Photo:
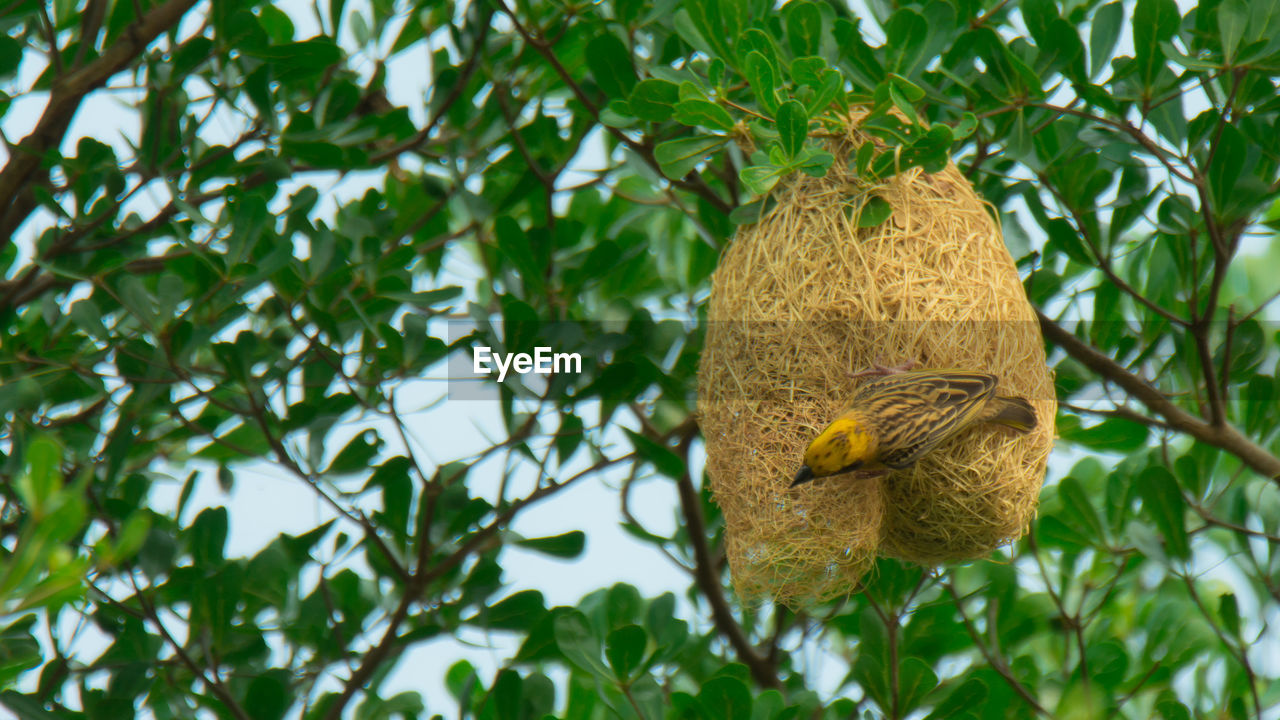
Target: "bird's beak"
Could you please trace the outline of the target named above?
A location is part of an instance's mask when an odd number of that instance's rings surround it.
[[[791,487],[795,487],[802,484],[810,481],[814,479],[814,474],[810,467],[803,465],[802,466],[797,473]]]

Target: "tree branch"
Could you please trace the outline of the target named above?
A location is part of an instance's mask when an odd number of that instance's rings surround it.
[[[1098,375],[1114,383],[1166,421],[1173,429],[1187,434],[1195,439],[1233,454],[1247,466],[1280,484],[1280,459],[1252,441],[1229,424],[1213,425],[1177,406],[1158,389],[1142,378],[1130,372],[1112,359],[1078,338],[1037,309],[1037,315],[1045,337]]]
[[[435,565],[419,568],[410,579],[403,591],[400,601],[388,620],[387,628],[377,643],[365,653],[359,666],[343,684],[342,692],[336,700],[329,704],[322,719],[327,720],[340,720],[345,707],[400,646],[399,628],[407,618],[410,610],[431,582],[461,563],[474,552],[486,545],[492,536],[509,523],[520,510],[572,484],[578,480],[614,464],[633,458],[633,453],[612,459],[602,459],[563,482],[544,486],[515,502],[488,525],[472,534],[470,538],[447,557]]]
[[[57,77],[54,81],[47,105],[35,128],[12,149],[9,161],[0,173],[0,247],[9,243],[14,232],[37,205],[33,187],[41,181],[37,177],[46,153],[59,147],[71,122],[81,103],[89,93],[105,85],[108,79],[134,62],[152,40],[178,23],[197,0],[168,0],[132,25],[93,62]],[[57,53],[56,45],[50,52]]]
[[[1039,703],[1027,687],[1020,682],[1004,659],[992,651],[980,636],[974,624],[965,611],[962,598],[953,583],[949,581],[944,585],[950,594],[973,644],[981,653],[991,667],[1004,678],[1008,685],[1023,701],[1040,715],[1049,718],[1054,718],[1053,714]]]
[[[551,65],[553,69],[591,116],[599,122],[600,109],[566,69],[552,50],[551,44],[541,36],[530,31],[503,0],[495,0],[497,5],[509,18],[522,38]],[[701,197],[719,211],[727,214],[733,209],[731,205],[714,192],[701,176],[692,170],[686,177],[671,181],[677,186]],[[616,139],[639,156],[655,170],[660,170],[650,144],[633,139],[617,128],[601,125]]]
[[[767,655],[762,656],[751,643],[734,617],[726,598],[708,546],[706,524],[700,505],[701,501],[687,468],[688,452],[693,437],[684,437],[675,451],[686,460],[686,469],[677,480],[677,484],[687,531],[695,556],[694,574],[696,583],[710,605],[715,626],[735,650],[739,660],[748,667],[756,683],[763,687],[781,689],[781,684],[777,676],[777,669]]]

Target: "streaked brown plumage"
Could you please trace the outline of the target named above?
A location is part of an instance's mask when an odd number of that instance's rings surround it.
[[[1023,398],[996,396],[997,376],[985,373],[957,370],[928,370],[894,373],[872,379],[858,388],[847,411],[831,423],[809,446],[805,453],[804,464],[796,476],[793,486],[818,478],[856,470],[899,469],[909,467],[941,443],[972,424],[982,422],[1001,424],[1025,433],[1035,427],[1036,419],[1030,404]]]

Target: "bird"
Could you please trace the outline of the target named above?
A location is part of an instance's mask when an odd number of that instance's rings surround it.
[[[998,376],[986,373],[962,370],[924,370],[907,372],[882,369],[884,374],[865,383],[857,389],[847,410],[837,418],[810,443],[804,454],[804,463],[797,473],[791,488],[819,478],[855,471],[887,471],[907,468],[947,439],[976,423],[995,423],[1026,433],[1036,426],[1036,417],[1031,405],[1023,398],[996,395]]]

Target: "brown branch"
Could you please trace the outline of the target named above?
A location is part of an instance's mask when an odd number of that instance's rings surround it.
[[[1180,327],[1187,327],[1189,322],[1144,295],[1117,274],[1112,264],[1112,256],[1109,250],[1104,251],[1099,238],[1094,238],[1089,231],[1089,225],[1074,206],[1070,204],[1044,173],[1040,172],[1037,176],[1042,186],[1046,188],[1058,203],[1069,212],[1072,219],[1071,223],[1086,245],[1093,257],[1099,271],[1103,273],[1110,283],[1161,317]],[[1195,311],[1192,307],[1193,317]]]
[[[551,65],[553,69],[591,116],[599,122],[600,109],[563,65],[555,54],[550,43],[539,34],[530,31],[503,0],[494,0],[500,10],[508,16],[519,34],[540,55]],[[683,178],[671,181],[674,185],[701,197],[717,210],[727,214],[734,208],[723,199],[693,170]],[[644,159],[647,164],[660,172],[652,147],[649,143],[637,141],[617,128],[601,125],[621,143]]]
[[[1039,714],[1048,718],[1054,718],[1053,714],[1039,703],[1027,687],[1020,682],[1004,659],[992,651],[980,636],[974,624],[965,611],[962,598],[953,583],[949,581],[945,585],[969,635],[973,644],[981,653],[993,670],[1002,676],[1011,689],[1027,704]]]
[[[178,23],[197,0],[168,0],[132,25],[93,62],[57,77],[54,81],[45,110],[33,130],[12,149],[9,161],[0,173],[0,244],[1,248],[10,241],[14,232],[37,205],[33,187],[42,181],[37,177],[46,153],[60,146],[73,117],[88,94],[101,87],[114,75],[132,64],[152,40]],[[56,45],[50,52],[57,53]]]
[[[1218,623],[1218,614],[1210,611],[1204,604],[1196,587],[1194,579],[1188,574],[1179,574],[1185,585],[1192,600],[1228,654],[1232,655],[1241,665],[1247,676],[1247,682],[1255,712],[1255,717],[1262,718],[1262,707],[1257,690],[1257,677],[1248,656],[1248,649],[1241,640],[1234,641]]]
[[[1087,621],[1082,620],[1080,611],[1074,614],[1068,611],[1064,598],[1054,587],[1038,546],[1034,532],[1027,534],[1029,548],[1037,566],[1043,583],[1053,603],[1056,607],[1063,624],[1063,633],[1072,636],[1065,639],[1068,644],[1074,639],[1079,653],[1079,667],[1081,684],[1088,694],[1091,676],[1088,664],[1084,631]],[[1087,588],[1082,588],[1080,606],[1083,607],[1084,597],[1087,593]],[[1063,594],[1067,590],[1064,582]]]
[[[163,623],[155,607],[130,572],[129,577],[135,591],[135,595],[143,609],[142,615],[154,625],[178,657],[182,664],[208,687],[213,695],[218,699],[237,720],[250,720],[250,716],[231,693],[212,668],[209,675],[194,661]],[[94,587],[115,606],[133,614],[137,613],[123,603],[115,600],[103,591]]]
[[[519,511],[572,484],[578,480],[614,464],[634,458],[634,453],[612,459],[601,459],[586,469],[562,482],[541,487],[513,504],[488,525],[472,534],[470,538],[446,558],[433,566],[419,568],[406,584],[399,603],[389,618],[387,627],[380,639],[364,656],[359,666],[344,683],[339,697],[330,704],[322,720],[340,720],[345,707],[400,646],[399,628],[407,618],[411,608],[418,600],[429,584],[461,563],[474,552],[485,546],[493,535],[506,526]]]
[[[1103,410],[1088,408],[1070,403],[1061,402],[1059,406],[1078,414],[1085,414],[1103,417],[1115,417],[1144,425],[1148,427],[1166,430],[1174,430],[1172,426],[1165,422],[1142,414],[1124,406],[1119,406],[1113,409]]]
[[[36,274],[35,267],[20,278],[6,282],[0,282],[0,310],[21,306],[54,287],[70,286],[75,281],[46,272]],[[157,231],[181,211],[175,201],[171,201],[150,219],[119,235],[108,243],[100,245],[98,249],[122,243],[130,239]],[[187,254],[188,250],[176,250],[159,258],[140,258],[129,263],[123,268],[127,272],[142,273],[157,272],[164,269],[164,261]],[[233,186],[229,184],[216,190],[191,195],[185,200],[188,204],[197,207],[205,203],[223,197],[223,191]],[[240,190],[248,190],[262,184],[268,177],[260,172],[249,176],[244,180],[233,185]]]
[[[1042,331],[1046,338],[1101,377],[1112,382],[1166,421],[1173,429],[1232,454],[1253,470],[1280,483],[1280,459],[1245,436],[1230,424],[1213,425],[1179,407],[1146,380],[1130,372],[1108,356],[1076,337],[1042,312],[1036,310]]]
[[[373,155],[371,159],[376,163],[390,160],[409,150],[417,147],[427,141],[433,131],[447,112],[461,97],[479,63],[480,56],[483,52],[491,25],[492,13],[486,13],[478,36],[475,40],[472,50],[452,87],[425,126],[411,137],[378,154]]]
[[[73,67],[82,67],[86,53],[95,48],[98,33],[101,29],[108,5],[107,0],[87,0],[85,7],[81,14],[80,44],[73,63]]]
[[[694,574],[696,583],[710,605],[714,624],[734,649],[739,661],[748,667],[755,682],[762,687],[781,689],[776,666],[758,652],[734,617],[727,600],[708,545],[706,524],[701,508],[701,500],[687,469],[689,448],[693,437],[683,438],[675,451],[686,460],[686,469],[676,481],[687,532],[694,550],[695,562]]]
[[[1186,163],[1185,158],[1162,148],[1140,129],[1124,118],[1114,120],[1085,111],[1046,103],[1033,103],[1032,106],[1054,112],[1076,116],[1117,130],[1130,136],[1162,164],[1175,177],[1187,183],[1195,184],[1195,178],[1177,169],[1170,158]],[[1017,107],[1010,107],[1007,111],[1017,110]]]

